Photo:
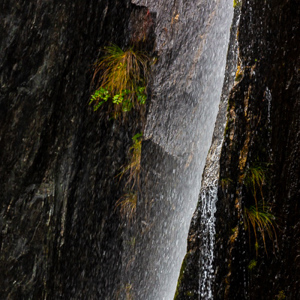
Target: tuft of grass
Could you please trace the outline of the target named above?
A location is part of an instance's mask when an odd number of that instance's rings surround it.
[[[126,183],[126,186],[131,185],[130,189],[133,190],[135,186],[139,187],[140,174],[141,166],[141,155],[142,139],[143,135],[142,133],[138,133],[132,138],[133,142],[133,145],[129,148],[130,156],[130,160],[128,164],[122,167],[122,171],[117,175],[120,176],[120,180],[124,175],[125,174],[129,174],[128,179]]]
[[[231,229],[231,231],[234,235],[238,229],[238,227],[235,227]]]
[[[121,216],[125,219],[126,217],[130,222],[134,217],[136,212],[137,200],[138,197],[136,192],[129,192],[125,194],[117,201],[116,205],[117,206],[115,207],[120,209]]]
[[[263,242],[265,251],[267,254],[266,243],[266,236],[268,235],[273,242],[277,241],[277,237],[275,227],[275,216],[271,212],[271,207],[263,205],[265,206],[251,206],[248,208],[245,207],[244,211],[245,229],[249,231],[249,239],[250,237],[250,227],[254,231],[256,250],[256,256],[258,253],[258,231],[260,232]]]
[[[128,178],[125,184],[125,188],[129,186],[129,192],[125,193],[117,202],[115,206],[120,208],[121,217],[126,218],[130,221],[135,216],[138,194],[139,184],[140,180],[141,160],[141,153],[142,141],[143,133],[137,133],[132,139],[133,143],[129,150],[130,156],[130,160],[128,164],[123,166],[121,172],[117,175],[121,178],[126,174]]]
[[[94,64],[95,68],[92,83],[96,83],[97,88],[93,95],[91,95],[90,104],[94,104],[94,110],[96,110],[105,103],[109,102],[113,105],[116,112],[128,112],[133,108],[145,104],[147,98],[146,89],[148,78],[148,73],[149,57],[141,51],[135,50],[131,47],[124,51],[116,45],[110,45],[103,49],[105,55]]]
[[[132,289],[132,284],[128,284],[125,286],[126,300],[133,300]]]
[[[258,192],[258,189],[263,202],[263,206],[264,206],[263,187],[265,183],[266,179],[266,168],[260,165],[256,166],[255,166],[248,168],[245,174],[245,186],[251,190],[254,198],[256,207],[258,206],[257,190]]]
[[[136,237],[132,237],[129,241],[129,244],[134,250],[136,242]]]

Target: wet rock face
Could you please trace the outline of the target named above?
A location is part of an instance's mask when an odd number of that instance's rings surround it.
[[[227,1],[206,1],[200,0],[186,1],[172,1],[141,0],[133,2],[140,4],[147,4],[150,10],[156,13],[156,48],[159,58],[153,72],[151,103],[148,114],[142,153],[142,197],[138,204],[139,218],[138,222],[139,230],[136,247],[137,253],[131,277],[134,284],[134,299],[173,299],[175,292],[181,262],[186,250],[185,242],[191,217],[196,205],[206,156],[210,145],[222,87],[233,6]]]
[[[4,0],[1,4],[1,18],[4,24],[1,34],[0,155],[1,210],[0,214],[1,236],[0,278],[3,283],[0,288],[1,299],[113,299],[123,293],[119,290],[126,281],[121,281],[121,264],[127,266],[127,261],[121,263],[123,246],[120,216],[115,209],[115,203],[123,193],[124,181],[119,184],[115,178],[126,159],[127,152],[134,134],[142,131],[144,124],[133,115],[125,121],[113,121],[102,111],[94,113],[88,105],[90,83],[92,75],[91,65],[96,59],[99,47],[112,42],[121,46],[128,46],[133,40],[147,37],[141,44],[152,55],[155,31],[155,54],[159,59],[153,70],[151,93],[152,101],[146,126],[146,138],[143,147],[144,176],[149,182],[144,191],[154,197],[145,200],[159,200],[160,195],[169,196],[174,185],[189,199],[188,192],[195,182],[201,182],[194,175],[196,154],[195,149],[199,140],[196,135],[184,135],[192,131],[197,121],[197,112],[202,111],[201,132],[206,138],[205,147],[209,148],[210,134],[205,124],[208,115],[214,120],[219,100],[215,100],[215,110],[211,102],[219,92],[212,83],[223,78],[222,72],[215,78],[210,69],[218,70],[222,67],[218,60],[219,55],[225,55],[222,46],[227,29],[222,27],[216,39],[211,38],[218,20],[226,17],[220,3],[229,3],[225,1],[212,2],[197,0],[188,2],[176,1],[113,1],[109,0],[79,1],[62,1],[58,4],[42,0],[34,3]],[[147,214],[152,215],[152,222],[157,220],[154,232],[147,237],[150,242],[171,224],[174,234],[169,239],[175,244],[184,239],[169,220],[186,225],[184,219],[187,208],[186,202],[181,201],[185,210],[177,209],[180,213],[177,221],[173,214],[175,207],[171,196],[167,201],[155,202],[156,206],[150,211],[143,211],[139,226],[144,226]],[[142,282],[140,290],[142,296],[155,290],[155,284],[161,282],[150,255],[150,273],[143,267],[138,268],[143,273],[136,273],[137,281]],[[163,265],[164,273],[168,273],[170,265],[174,270],[173,259],[169,257],[167,263]],[[179,177],[173,170],[179,164],[183,170]],[[166,193],[161,192],[162,182],[171,187]],[[154,245],[153,257],[164,250]],[[151,286],[147,285],[147,271],[151,276]],[[218,47],[213,47],[213,40],[217,40]],[[144,202],[140,202],[138,209],[142,210]],[[151,247],[144,253],[151,253]],[[211,92],[206,95],[205,88]],[[210,104],[201,107],[205,102]]]
[[[121,46],[128,45],[133,33],[131,29],[147,11],[132,4],[128,1],[61,1],[57,3],[46,1],[1,1],[0,77],[1,82],[0,103],[0,204],[0,251],[0,299],[113,299],[113,291],[118,281],[121,245],[119,214],[115,210],[115,201],[121,197],[122,181],[117,189],[118,182],[115,178],[125,161],[132,135],[141,130],[141,124],[133,118],[123,122],[112,120],[103,112],[94,113],[88,105],[92,73],[91,66],[97,57],[99,47],[112,42]]]
[[[203,273],[206,272],[205,277],[209,278],[213,275],[207,265],[210,253],[207,245],[211,243],[212,233],[208,234],[207,230],[208,224],[212,220],[208,220],[206,213],[203,213],[204,207],[204,197],[206,198],[205,202],[210,206],[210,201],[211,191],[217,189],[217,181],[219,174],[219,164],[221,148],[224,136],[224,130],[226,122],[226,113],[229,93],[234,83],[234,78],[237,62],[237,42],[236,37],[238,26],[238,22],[240,14],[240,10],[238,6],[234,12],[231,28],[223,87],[220,101],[219,110],[215,125],[211,146],[207,156],[205,166],[202,177],[201,189],[197,206],[190,225],[188,237],[187,253],[182,264],[177,287],[176,294],[174,300],[199,299],[209,299],[211,292],[211,288],[207,282],[203,283]]]
[[[149,52],[153,51],[153,32],[142,26],[149,9],[155,26],[156,49],[159,60],[153,71],[152,104],[149,110],[146,132],[147,141],[143,145],[145,171],[143,175],[148,181],[149,200],[158,199],[162,191],[155,185],[173,182],[174,186],[185,185],[192,178],[195,167],[193,161],[194,149],[187,147],[188,138],[180,129],[192,132],[195,118],[192,113],[201,101],[199,94],[205,95],[204,83],[199,86],[199,82],[212,82],[212,73],[200,67],[221,53],[208,51],[210,29],[213,24],[217,2],[198,0],[186,2],[174,1],[172,9],[169,1],[144,0],[120,1],[116,0],[62,1],[58,4],[47,1],[12,1],[2,0],[0,14],[3,25],[0,32],[0,188],[0,251],[0,299],[112,299],[118,296],[120,278],[122,241],[120,216],[115,209],[115,203],[122,195],[123,181],[119,185],[115,178],[126,159],[132,136],[142,130],[142,124],[134,118],[134,114],[125,121],[112,121],[104,112],[94,113],[87,104],[90,95],[91,65],[96,59],[99,47],[112,42],[124,47],[145,34],[151,39],[143,45]],[[247,136],[254,137],[247,153],[258,151],[255,145],[262,144],[269,137],[264,128],[269,128],[267,96],[271,92],[271,140],[264,151],[265,161],[272,162],[272,176],[270,195],[275,202],[274,213],[280,217],[283,230],[278,235],[280,250],[276,257],[263,257],[257,264],[257,273],[247,272],[248,259],[254,255],[246,244],[247,238],[239,235],[236,239],[237,243],[228,248],[228,241],[232,229],[239,223],[232,199],[219,193],[220,201],[216,261],[218,265],[216,299],[239,297],[245,290],[242,279],[246,277],[247,291],[270,298],[282,291],[291,299],[297,299],[298,248],[299,226],[298,200],[299,196],[299,97],[297,38],[299,34],[299,11],[295,1],[275,1],[265,4],[260,1],[244,2],[239,37],[242,64],[245,68],[244,77],[232,93],[229,111],[236,120],[228,125],[234,143],[231,148],[224,146],[221,163],[221,176],[225,177],[226,167],[235,181],[238,176],[239,150]],[[168,201],[154,202],[162,211],[160,221],[156,222],[154,234],[147,236],[150,241],[163,229],[174,208],[170,197]],[[153,286],[147,286],[147,275],[142,274],[141,291],[147,294]],[[178,162],[189,171],[178,176],[172,171]],[[261,124],[257,134],[251,125],[262,112]],[[150,260],[151,281],[157,274]],[[228,195],[235,195],[237,187],[233,184]],[[245,92],[254,104],[245,104]],[[250,121],[243,116],[246,108],[250,113]],[[209,115],[212,106],[208,106],[202,115]],[[173,262],[167,261],[164,269],[168,271]],[[149,250],[163,251],[154,244]],[[232,277],[227,276],[229,259]],[[211,93],[213,89],[209,84],[206,89]],[[177,241],[176,234],[169,239]],[[179,220],[184,218],[182,209]],[[187,194],[182,192],[183,201]],[[268,152],[272,148],[273,156]]]
[[[300,232],[299,213],[300,180],[299,141],[300,128],[299,117],[300,110],[299,91],[299,48],[296,42],[300,32],[300,13],[297,1],[272,1],[268,3],[254,1],[243,1],[238,39],[241,66],[240,81],[232,90],[229,99],[228,118],[221,158],[220,181],[218,197],[215,261],[216,279],[214,290],[214,299],[299,299],[299,245],[298,241]],[[245,186],[244,175],[248,168],[256,164],[267,165],[266,172],[267,178],[263,188],[264,200],[271,206],[278,225],[277,234],[278,249],[273,250],[273,242],[266,237],[267,255],[264,249],[262,238],[258,238],[259,249],[256,256],[253,232],[250,236],[244,227],[244,208],[253,205],[253,196]],[[226,187],[220,185],[226,181]]]
[[[299,59],[300,55],[296,40],[299,35],[299,7],[295,1],[274,1],[267,3],[252,0],[242,2],[240,22],[237,34],[239,45],[238,69],[229,58],[227,64],[231,72],[236,72],[235,85],[229,94],[226,125],[220,163],[220,173],[216,220],[214,271],[212,282],[214,299],[299,299],[299,264],[297,263],[299,255],[299,207],[298,203],[300,187],[299,140],[300,129],[299,124]],[[204,283],[201,279],[202,263],[206,259],[201,252],[205,243],[201,225],[203,221],[201,212],[202,202],[199,203],[190,226],[187,251],[180,274],[175,299],[207,299],[207,295],[201,295]],[[245,175],[248,169],[256,165],[264,166],[266,179],[262,187],[264,201],[272,207],[272,213],[276,216],[278,249],[275,241],[270,240],[266,234],[266,254],[262,238],[258,232],[258,251],[255,250],[255,238],[253,231],[249,234],[245,227],[244,208],[254,204],[253,192],[245,184]],[[204,185],[209,175],[207,171],[212,163],[211,153],[215,153],[215,143],[218,139],[218,122],[222,122],[222,117],[225,112],[221,105],[215,130],[211,149],[209,153],[203,175]],[[223,96],[228,97],[228,93],[223,90]],[[231,39],[231,46],[235,39]]]

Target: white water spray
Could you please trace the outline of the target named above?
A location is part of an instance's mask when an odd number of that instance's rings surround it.
[[[199,266],[200,273],[199,280],[199,291],[200,299],[204,299],[209,300],[213,299],[212,290],[212,285],[214,281],[214,273],[213,264],[214,256],[215,230],[215,217],[217,198],[219,167],[219,162],[223,140],[216,140],[215,143],[219,142],[219,146],[212,145],[208,158],[206,168],[205,168],[201,191],[199,196],[201,219],[200,225],[201,239]]]
[[[207,2],[202,0],[193,0],[187,5],[181,1],[174,14],[171,25],[157,30],[158,44],[162,51],[167,51],[170,55],[159,60],[153,84],[152,102],[148,116],[144,137],[149,141],[143,151],[143,170],[146,180],[143,186],[142,205],[150,207],[147,219],[141,220],[141,228],[145,223],[149,225],[145,229],[138,245],[138,252],[135,262],[136,266],[132,276],[132,285],[137,299],[150,300],[173,300],[182,260],[186,252],[188,230],[193,213],[196,207],[201,186],[201,178],[208,151],[210,147],[223,84],[230,29],[233,13],[232,2],[225,0]],[[203,194],[205,205],[206,230],[208,235],[213,236],[216,192],[214,181]],[[204,272],[203,281],[208,282],[212,275],[212,257],[213,238],[208,238],[206,249],[210,254]],[[169,42],[162,39],[170,37],[173,31],[174,35]],[[166,20],[158,14],[158,23]],[[164,1],[165,7],[172,11],[168,2]],[[162,5],[149,1],[154,7]],[[145,1],[135,1],[135,3],[141,4]],[[177,31],[180,38],[176,37]],[[152,156],[153,151],[157,156]]]

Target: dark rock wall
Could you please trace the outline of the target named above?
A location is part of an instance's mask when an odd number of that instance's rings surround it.
[[[241,1],[241,16],[237,34],[238,42],[238,66],[231,70],[236,73],[235,85],[229,94],[227,120],[220,162],[220,172],[216,220],[216,235],[214,267],[213,299],[299,299],[300,266],[299,259],[300,246],[298,241],[300,232],[299,211],[300,181],[299,147],[300,123],[300,87],[299,71],[300,53],[299,49],[300,17],[299,3],[293,0],[279,1],[251,1]],[[261,235],[258,229],[258,248],[256,253],[255,238],[250,225],[250,235],[245,226],[244,208],[254,204],[253,192],[245,182],[245,175],[248,169],[256,165],[263,166],[266,178],[262,187],[262,193],[265,203],[271,207],[271,212],[276,218],[275,223],[277,239],[270,239],[266,233],[266,250]],[[187,254],[182,265],[175,299],[202,299],[198,293],[201,289],[201,281],[198,275],[201,267],[201,254],[202,241],[200,203],[193,217],[189,233]],[[204,173],[204,181],[211,162],[209,154]],[[261,192],[257,192],[257,198],[262,200]],[[229,55],[228,67],[233,67]],[[219,114],[217,123],[222,118]],[[213,151],[214,137],[211,151]]]
[[[128,1],[61,1],[57,3],[46,1],[4,1],[0,5],[1,30],[0,35],[0,78],[1,82],[0,101],[0,225],[1,229],[0,236],[0,299],[114,299],[113,293],[119,280],[120,254],[122,249],[120,218],[114,204],[122,193],[122,183],[115,179],[120,167],[125,163],[132,136],[143,127],[134,114],[126,121],[112,120],[102,111],[94,113],[88,105],[93,62],[97,59],[99,47],[112,42],[124,47],[138,32],[132,32],[147,11],[132,4]]]
[[[214,287],[214,299],[298,299],[300,279],[299,244],[300,225],[299,221],[300,171],[299,155],[300,113],[299,69],[300,55],[299,49],[300,17],[300,9],[298,1],[291,0],[281,1],[252,1],[243,1],[238,35],[239,47],[239,57],[241,68],[239,75],[240,82],[232,89],[229,100],[227,125],[220,163],[221,167],[219,184],[216,238],[216,256],[215,260],[216,280]],[[245,173],[248,168],[258,163],[266,167],[266,179],[262,189],[264,199],[271,207],[277,223],[277,243],[266,237],[266,253],[261,236],[258,231],[258,250],[256,254],[254,245],[255,241],[253,231],[250,235],[245,229],[244,208],[253,205],[253,197],[245,185]],[[220,186],[222,182],[227,182],[226,186]]]

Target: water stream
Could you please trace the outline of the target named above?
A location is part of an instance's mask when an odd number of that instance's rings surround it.
[[[214,260],[215,227],[215,217],[218,186],[219,162],[221,152],[221,148],[223,140],[222,135],[221,138],[215,138],[207,158],[207,162],[203,177],[202,185],[199,197],[199,201],[200,225],[199,231],[201,232],[201,240],[199,264],[199,289],[198,293],[201,299],[209,300],[213,299],[212,291],[212,287],[214,279],[213,258]]]

